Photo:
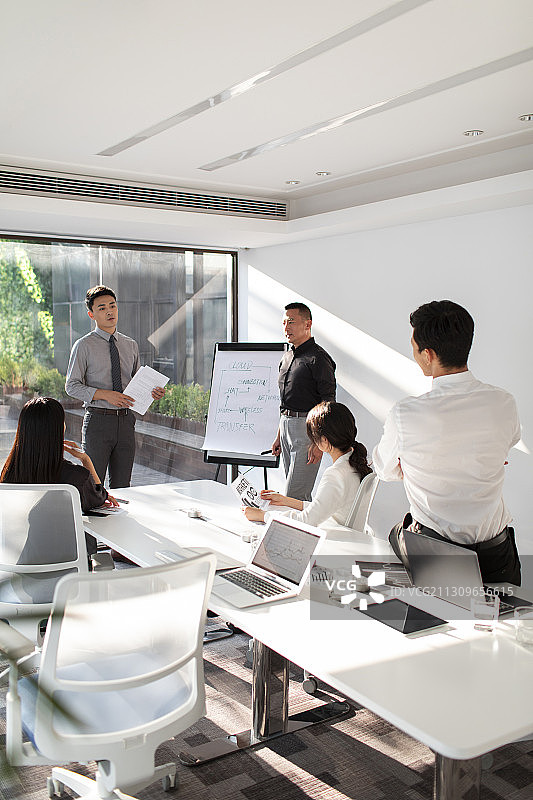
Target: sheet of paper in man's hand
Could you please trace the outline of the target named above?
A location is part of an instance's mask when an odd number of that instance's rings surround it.
[[[234,481],[231,485],[244,506],[248,506],[265,510],[270,506],[270,501],[261,499],[260,494],[250,482],[244,476],[240,475]]]
[[[170,379],[168,377],[148,366],[142,366],[134,376],[123,391],[124,394],[133,398],[135,402],[131,408],[140,415],[144,415],[153,401],[152,390],[157,387],[164,387]]]

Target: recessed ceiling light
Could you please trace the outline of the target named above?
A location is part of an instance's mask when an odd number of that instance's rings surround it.
[[[296,185],[300,184],[300,181],[298,180],[288,180],[284,182],[288,185]]]
[[[463,135],[467,136],[474,137],[482,135],[485,132],[481,130],[472,129],[474,130],[468,130],[463,132]]]
[[[522,121],[526,122],[533,121],[533,114],[525,114],[520,116],[519,115],[519,120]]]
[[[327,171],[317,171],[316,174],[318,176],[327,176],[331,175],[331,172]]]

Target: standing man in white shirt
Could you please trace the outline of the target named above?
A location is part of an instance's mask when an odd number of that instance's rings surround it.
[[[426,303],[411,314],[413,356],[424,374],[433,378],[431,391],[419,397],[408,397],[395,404],[386,419],[382,439],[373,451],[373,463],[377,475],[384,481],[403,480],[411,512],[392,530],[389,539],[395,552],[405,563],[406,557],[402,543],[402,529],[406,528],[439,539],[450,541],[476,552],[484,582],[507,582],[520,585],[521,571],[510,515],[503,501],[504,468],[510,448],[520,440],[520,427],[515,400],[507,391],[476,380],[468,369],[467,361],[473,339],[474,322],[468,311],[452,301],[445,300]]]
[[[130,408],[134,403],[133,399],[122,392],[139,368],[139,352],[137,342],[117,331],[118,309],[115,292],[107,286],[95,286],[86,292],[86,304],[89,317],[97,323],[95,329],[74,343],[71,353],[66,378],[66,393],[84,402],[85,414],[82,431],[82,448],[90,457],[103,484],[108,467],[110,489],[129,486],[135,453],[135,418]],[[160,399],[166,390],[158,386],[152,393],[153,399]]]

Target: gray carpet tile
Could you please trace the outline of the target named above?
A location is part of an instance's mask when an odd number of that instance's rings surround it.
[[[432,796],[434,758],[429,749],[365,709],[356,709],[347,717],[332,724],[323,724],[272,741],[268,744],[194,768],[178,765],[179,786],[175,797],[190,800],[345,800],[429,800]],[[248,638],[242,634],[204,646],[207,701],[207,716],[175,739],[161,746],[156,755],[156,763],[175,761],[181,749],[205,743],[216,736],[247,729],[250,721],[251,669],[245,663]],[[481,800],[533,800],[533,741],[512,744],[495,752],[491,767],[483,772]],[[50,771],[48,767],[31,767],[14,770],[7,768],[4,762],[0,775],[0,798],[7,800],[47,800],[46,779]],[[316,706],[319,700],[306,694],[301,687],[302,671],[297,667],[291,667],[290,708],[293,713]],[[139,800],[164,800],[170,796],[164,793],[160,783],[155,783],[138,793]],[[75,769],[86,774],[94,774],[95,764],[75,765]],[[321,686],[320,695],[328,699],[327,687]],[[0,701],[5,705],[5,686]],[[216,626],[220,622],[215,619],[208,624]]]

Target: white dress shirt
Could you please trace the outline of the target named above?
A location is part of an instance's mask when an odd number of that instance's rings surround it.
[[[419,397],[408,397],[395,404],[386,419],[382,439],[373,451],[373,465],[380,479],[390,481],[403,480],[413,519],[453,541],[466,544],[492,539],[512,520],[503,502],[504,465],[510,448],[520,440],[520,427],[515,400],[508,392],[476,380],[470,371],[436,377],[429,392]]]
[[[272,505],[272,511],[316,527],[331,517],[337,524],[345,525],[360,484],[360,478],[358,474],[348,463],[352,450],[342,455],[329,467],[325,470],[317,488],[315,496],[312,501],[303,503],[304,507],[302,511],[283,509],[276,511],[277,507]],[[270,519],[271,514],[267,511],[265,515],[265,522]]]

